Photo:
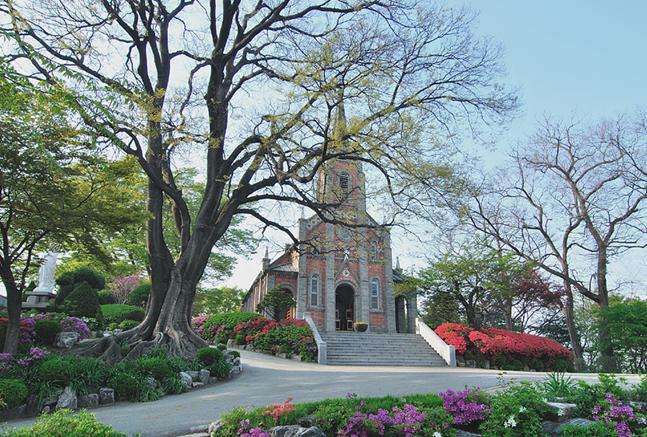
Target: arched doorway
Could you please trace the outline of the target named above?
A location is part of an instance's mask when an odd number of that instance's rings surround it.
[[[341,284],[336,288],[335,295],[336,321],[336,330],[345,331],[353,331],[354,315],[354,290],[349,284]]]

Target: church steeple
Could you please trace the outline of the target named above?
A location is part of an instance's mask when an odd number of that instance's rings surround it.
[[[319,171],[316,194],[318,201],[329,203],[341,203],[342,208],[350,207],[365,212],[365,177],[359,161],[339,157],[326,162]],[[343,93],[343,88],[339,93],[337,106],[333,118],[330,136],[329,150],[333,153],[347,150],[350,145],[349,141],[343,137],[347,136],[348,126]]]

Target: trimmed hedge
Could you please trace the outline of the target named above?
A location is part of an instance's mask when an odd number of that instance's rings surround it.
[[[143,308],[125,304],[107,304],[105,305],[101,305],[101,309],[105,323],[107,324],[114,323],[118,324],[125,320],[143,321],[145,314]]]
[[[56,305],[62,304],[70,293],[80,284],[84,282],[86,283],[95,290],[99,291],[105,288],[105,277],[97,271],[88,267],[79,267],[79,268],[60,274],[56,280],[59,288],[55,301]]]
[[[72,292],[66,297],[62,305],[64,312],[70,315],[78,317],[90,317],[100,319],[102,314],[97,291],[91,285],[86,282],[82,282],[76,286]]]

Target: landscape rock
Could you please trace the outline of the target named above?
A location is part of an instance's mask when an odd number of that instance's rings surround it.
[[[233,339],[229,339],[226,344],[227,348],[234,348],[236,345],[235,341]]]
[[[210,377],[209,380],[208,384],[214,384],[220,381],[218,379],[217,377]]]
[[[234,365],[230,370],[230,375],[240,374],[242,371],[242,365],[238,364],[240,365]]]
[[[99,401],[101,405],[109,405],[114,404],[115,400],[114,389],[113,389],[105,387],[104,388],[100,388],[99,393]]]
[[[456,433],[456,437],[480,437],[483,435],[481,434],[473,433],[466,431],[458,429]]]
[[[544,433],[551,436],[556,435],[556,431],[559,426],[559,422],[548,421],[544,421],[543,423],[542,421],[542,428]]]
[[[581,427],[586,427],[590,426],[594,424],[594,422],[590,420],[582,418],[573,418],[563,423],[558,427],[556,431],[557,435],[561,434],[563,430],[563,428],[567,425],[573,425]]]
[[[57,334],[55,338],[55,346],[59,348],[69,349],[75,345],[79,340],[79,333],[75,332],[64,331]]]
[[[210,372],[208,369],[201,369],[199,372],[199,381],[203,383],[204,384],[209,384]]]
[[[146,377],[146,383],[150,389],[155,389],[157,386],[157,382],[154,377],[148,376],[150,377]]]
[[[95,408],[99,406],[99,395],[95,393],[91,393],[91,394],[84,395],[79,397],[78,400],[78,407],[81,408]]]
[[[75,410],[77,409],[77,403],[78,399],[75,390],[71,387],[67,385],[59,397],[56,404],[56,410],[62,409],[66,409]]]
[[[298,419],[297,424],[305,428],[309,428],[315,426],[316,421],[315,417],[311,415],[307,415],[302,417]]]
[[[208,429],[209,434],[212,434],[216,432],[222,428],[222,422],[219,420],[209,424]]]
[[[179,375],[182,385],[185,389],[188,389],[192,387],[193,379],[189,374],[188,372],[180,372]]]
[[[199,382],[193,381],[195,382],[192,383],[192,387],[195,388],[199,388],[205,385],[203,384],[205,383]]]
[[[638,411],[641,412],[647,411],[647,402],[633,401],[632,400],[629,404],[633,409]]]
[[[192,370],[185,372],[193,379],[191,380],[195,381],[200,379],[200,372],[198,371],[193,371]]]
[[[291,425],[287,426],[278,426],[270,429],[270,433],[271,437],[325,437],[325,434],[320,428],[316,427],[305,428],[301,426],[297,425]]]
[[[577,408],[577,405],[572,403],[554,402],[548,402],[547,404],[552,407],[556,409],[560,420],[571,418],[574,412]]]

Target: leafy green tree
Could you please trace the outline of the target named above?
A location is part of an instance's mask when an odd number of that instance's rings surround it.
[[[419,273],[419,284],[426,298],[425,306],[426,316],[430,323],[436,324],[446,321],[463,321],[476,328],[483,326],[501,326],[508,329],[522,331],[531,330],[535,331],[545,324],[558,317],[561,306],[561,292],[540,276],[531,266],[508,253],[503,253],[491,249],[482,242],[476,241],[462,246],[457,254],[449,253]]]
[[[616,356],[620,371],[632,373],[643,374],[647,372],[647,301],[637,298],[611,296],[609,307],[598,310],[596,327],[598,331],[604,326],[609,332],[610,341]],[[599,339],[595,346],[600,355],[605,345],[599,345]],[[603,363],[598,367],[603,368]]]
[[[67,94],[56,88],[34,85],[17,74],[6,64],[0,62],[0,170],[0,276],[7,293],[7,306],[9,322],[4,344],[4,352],[15,353],[17,349],[20,317],[23,297],[29,278],[39,264],[37,253],[54,248],[65,250],[70,244],[91,243],[95,229],[116,229],[131,220],[122,208],[127,208],[128,193],[121,189],[120,179],[128,176],[119,162],[111,163],[97,156],[95,141],[72,125],[67,104]]]
[[[237,287],[227,287],[226,286],[211,288],[199,288],[196,295],[193,312],[195,314],[215,314],[239,311],[246,291]]]
[[[296,302],[290,293],[283,289],[279,288],[274,288],[266,293],[266,294],[257,306],[256,311],[267,315],[275,320],[281,320],[285,318],[291,308],[296,306]]]
[[[442,144],[462,131],[465,123],[502,122],[516,106],[516,96],[500,85],[499,51],[493,44],[475,37],[471,31],[472,16],[469,12],[410,0],[333,1],[229,1],[129,2],[127,8],[111,2],[28,0],[2,8],[10,17],[6,35],[15,43],[16,59],[29,58],[26,68],[45,80],[65,83],[78,92],[76,108],[84,122],[124,153],[134,156],[147,177],[146,228],[152,290],[144,324],[113,339],[90,344],[84,353],[115,352],[116,341],[131,346],[130,358],[155,345],[166,347],[172,353],[191,357],[206,343],[190,329],[189,321],[196,292],[215,247],[222,242],[234,222],[247,218],[288,233],[296,244],[297,238],[283,222],[262,211],[278,202],[309,207],[327,222],[342,222],[356,226],[376,226],[365,217],[348,217],[340,212],[338,199],[316,199],[311,188],[321,168],[338,159],[358,162],[378,177],[380,198],[399,209],[410,208],[420,214],[445,196],[437,193],[452,166]],[[203,164],[205,188],[196,199],[199,207],[193,216],[189,205],[193,200],[178,179],[188,154]],[[179,250],[168,246],[165,210],[170,203]],[[200,44],[185,44],[187,34],[198,36]],[[343,106],[347,105],[354,117],[347,124]]]

